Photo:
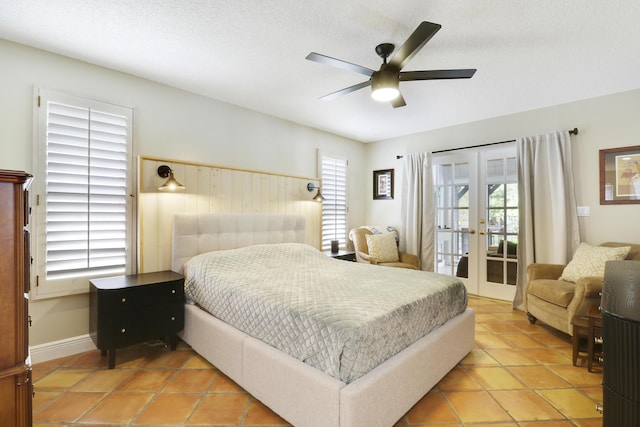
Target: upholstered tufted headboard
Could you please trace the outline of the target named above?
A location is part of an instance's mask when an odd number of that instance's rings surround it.
[[[257,244],[278,243],[306,243],[306,221],[304,216],[300,215],[274,214],[207,214],[182,213],[175,215],[174,219],[172,245],[172,271],[182,273],[184,264],[192,257],[202,253],[220,250],[234,249]]]

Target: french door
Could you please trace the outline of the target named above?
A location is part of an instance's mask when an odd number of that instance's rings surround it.
[[[461,278],[470,293],[505,300],[514,300],[517,272],[518,208],[517,164],[514,145],[505,145],[498,149],[468,150],[433,157],[434,176],[436,241],[434,250],[435,258],[435,271]]]

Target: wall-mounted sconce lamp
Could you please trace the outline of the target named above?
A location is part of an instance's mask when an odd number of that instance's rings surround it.
[[[314,200],[318,202],[322,202],[324,199],[324,198],[321,193],[320,188],[315,186],[316,185],[312,183],[308,183],[307,186],[307,190],[310,192],[312,192],[317,189],[317,192],[313,199]]]
[[[165,165],[160,165],[157,170],[158,175],[163,178],[168,178],[165,183],[158,188],[158,190],[163,191],[173,191],[184,190],[185,186],[178,182],[174,177],[173,172],[169,166]]]

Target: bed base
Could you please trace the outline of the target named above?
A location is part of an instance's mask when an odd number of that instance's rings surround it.
[[[468,309],[354,382],[346,384],[228,325],[194,305],[186,304],[185,327],[181,335],[183,340],[226,375],[283,418],[297,427],[391,427],[419,400],[470,352],[474,344],[474,310]]]
[[[195,305],[186,305],[185,327],[181,337],[196,351],[264,404],[296,427],[390,427],[450,371],[474,346],[474,311],[468,309],[354,382],[346,384],[248,335],[217,319]],[[306,222],[303,216],[282,214],[176,214],[174,222],[172,256],[172,270],[182,273],[182,267],[187,260],[198,254],[215,250],[232,249],[255,244],[294,242],[305,243]]]

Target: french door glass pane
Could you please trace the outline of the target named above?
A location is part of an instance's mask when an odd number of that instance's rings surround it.
[[[456,274],[457,267],[463,255],[468,252],[469,208],[469,169],[466,163],[436,165],[436,186],[435,190],[436,206],[436,213],[437,243],[435,253],[435,268],[436,272],[452,275]]]
[[[486,246],[487,262],[487,282],[515,285],[517,272],[517,263],[518,203],[517,180],[517,164],[515,158],[487,159],[486,168],[486,202],[487,210],[486,214],[487,226]]]

